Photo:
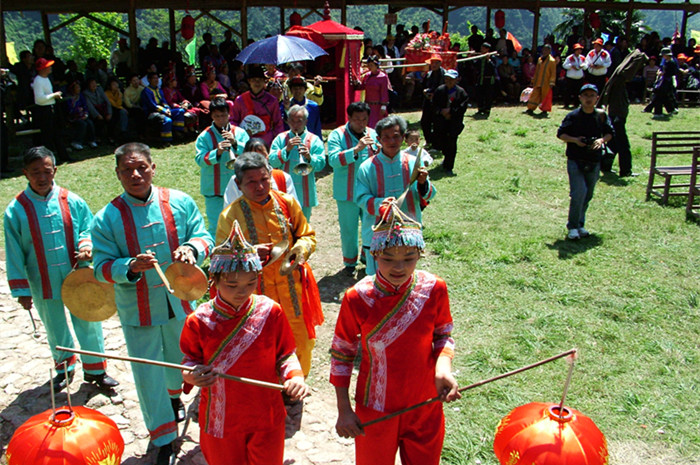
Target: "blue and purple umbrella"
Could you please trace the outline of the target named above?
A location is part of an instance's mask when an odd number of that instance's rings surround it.
[[[300,61],[313,60],[319,56],[328,55],[322,48],[313,42],[299,37],[283,35],[278,35],[258,41],[257,41],[244,48],[235,59],[245,64],[273,64],[277,65],[285,63]]]

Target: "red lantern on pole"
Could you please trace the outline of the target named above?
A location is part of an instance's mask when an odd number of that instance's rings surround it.
[[[590,24],[593,29],[599,29],[601,25],[600,18],[598,14],[599,13],[593,12],[590,15],[589,20]]]
[[[497,29],[502,29],[505,25],[505,13],[501,10],[499,10],[495,13],[494,18],[494,23]]]
[[[295,11],[289,16],[290,26],[301,26],[302,24],[302,18],[300,14]]]
[[[6,452],[8,465],[120,465],[124,447],[124,441],[115,423],[100,412],[84,407],[78,406],[73,408],[64,407],[54,411],[50,409],[32,417],[18,428],[11,439]]]
[[[562,416],[560,416],[559,404],[545,403],[530,403],[514,409],[499,422],[494,441],[494,452],[502,465],[606,465],[608,461],[607,440],[591,419],[576,410],[566,407],[562,407]]]
[[[181,23],[181,33],[182,37],[186,40],[190,40],[194,36],[195,30],[195,21],[193,17],[188,14],[182,18]]]

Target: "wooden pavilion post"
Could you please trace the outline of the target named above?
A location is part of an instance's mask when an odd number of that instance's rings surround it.
[[[342,0],[341,3],[341,24],[347,26],[347,4],[346,0]]]
[[[129,43],[131,59],[131,72],[137,72],[138,68],[138,41],[136,21],[135,14],[135,0],[130,0],[128,15],[129,39]]]
[[[51,46],[51,36],[48,15],[43,9],[41,13],[42,26],[44,35],[44,41],[46,42],[47,46]]]
[[[634,0],[629,0],[628,6],[626,14],[625,29],[625,36],[629,39],[631,31],[632,25],[634,8],[633,4]]]
[[[284,34],[285,32],[285,9],[282,5],[280,8],[280,34]]]
[[[388,24],[386,25],[387,29],[386,36],[390,35],[391,33],[391,24]],[[392,9],[391,4],[388,4],[387,6],[388,8],[387,13],[390,14],[393,12]],[[381,40],[379,43],[381,44]]]
[[[538,37],[540,18],[540,1],[538,0],[534,14],[533,34],[532,41],[532,47],[531,49],[533,53],[536,51],[538,43]]]
[[[2,3],[0,3],[0,66],[5,67],[9,67],[9,62],[6,51],[6,42],[4,22],[4,12],[2,8]]]
[[[682,38],[685,40],[686,38],[687,25],[689,14],[688,15],[688,10],[687,8],[683,10],[683,13],[681,25],[681,29],[680,33]],[[685,3],[689,4],[691,0],[685,0]]]
[[[240,17],[241,31],[241,38],[242,44],[241,49],[245,48],[248,44],[248,25],[247,8],[247,4],[248,4],[247,0],[242,0],[241,3]]]
[[[173,8],[169,8],[169,18],[170,40],[170,51],[176,51],[176,33],[175,16],[175,12]]]
[[[491,14],[491,10],[490,6],[486,6],[486,18],[485,23],[484,34],[486,35],[490,26]],[[495,46],[495,43],[490,45]]]
[[[449,7],[448,0],[443,1],[443,9],[442,22],[443,20],[442,29],[443,31],[447,32],[448,23],[449,15]]]

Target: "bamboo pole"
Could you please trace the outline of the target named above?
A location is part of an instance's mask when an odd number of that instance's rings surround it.
[[[576,354],[578,350],[574,348],[559,354],[537,362],[497,376],[479,381],[459,389],[458,392],[463,392],[501,379],[515,375],[551,362],[564,357]],[[387,420],[407,412],[440,400],[439,396],[435,397],[395,412],[361,424],[360,427],[364,428],[373,424]]]
[[[56,346],[56,350],[97,357],[126,361],[134,363],[139,363],[186,371],[194,372],[194,367],[183,365],[140,358],[123,356],[114,354],[110,354]],[[246,384],[282,391],[285,387],[282,385],[259,380],[231,375],[214,371],[215,375],[227,380],[231,380]]]

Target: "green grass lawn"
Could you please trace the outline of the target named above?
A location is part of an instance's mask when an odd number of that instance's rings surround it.
[[[428,249],[421,265],[448,281],[458,349],[454,366],[462,386],[576,347],[581,350],[566,404],[591,417],[607,437],[612,451],[631,450],[642,443],[654,453],[671,454],[676,463],[697,463],[700,452],[700,287],[698,283],[700,225],[687,221],[680,201],[666,207],[644,200],[652,132],[659,130],[698,130],[700,109],[684,109],[669,121],[653,121],[633,105],[627,126],[632,146],[634,170],[643,175],[622,180],[611,174],[601,178],[589,210],[586,226],[594,236],[577,242],[565,241],[568,191],[563,142],[556,140],[556,130],[566,112],[557,108],[547,120],[522,115],[523,108],[496,108],[487,122],[466,117],[466,128],[461,137],[455,169],[458,176],[442,178],[438,167],[431,170],[439,195],[424,212]],[[559,402],[568,364],[561,360],[526,373],[470,391],[462,401],[447,406],[447,429],[444,464],[497,464],[491,448],[497,422],[513,408],[532,401]],[[57,182],[83,196],[95,212],[120,192],[112,156],[101,156],[59,167]],[[193,143],[153,152],[158,167],[155,183],[189,192],[203,209]],[[0,203],[4,206],[26,185],[23,177],[0,180]],[[636,464],[634,457],[616,457],[614,464]],[[322,199],[320,208],[336,209],[331,199]],[[408,113],[406,118],[415,123],[420,113]]]

